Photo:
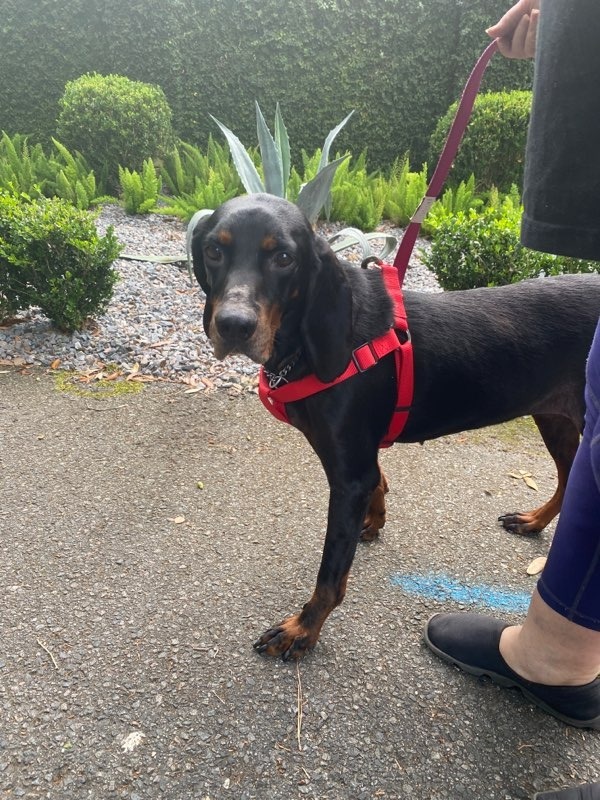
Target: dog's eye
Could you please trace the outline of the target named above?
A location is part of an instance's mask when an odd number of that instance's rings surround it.
[[[220,262],[223,257],[223,251],[218,246],[214,245],[207,245],[204,250],[204,255],[207,260],[214,262]]]
[[[291,266],[294,262],[294,258],[290,254],[286,252],[279,252],[274,256],[274,261],[277,266],[282,268]]]

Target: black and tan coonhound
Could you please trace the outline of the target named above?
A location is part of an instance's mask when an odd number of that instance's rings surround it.
[[[419,442],[532,414],[558,470],[558,486],[551,500],[530,513],[509,513],[500,518],[506,530],[527,535],[541,531],[559,512],[566,482],[583,427],[585,363],[600,312],[600,277],[590,274],[530,280],[504,287],[439,293],[403,292],[414,351],[414,398],[406,426],[396,441]],[[257,194],[229,200],[195,226],[191,245],[195,275],[206,295],[204,326],[218,359],[238,352],[291,381],[311,373],[327,383],[344,371],[355,348],[387,331],[392,323],[392,305],[378,269],[362,269],[338,259],[325,240],[316,235],[300,210],[294,204],[270,195]],[[367,370],[334,387],[287,405],[290,422],[304,434],[322,462],[330,487],[329,513],[322,560],[314,593],[300,612],[265,632],[254,645],[261,652],[296,660],[315,645],[326,617],[344,598],[347,579],[359,538],[373,539],[385,522],[386,481],[378,465],[378,448],[392,414],[396,396],[394,358],[389,356]]]

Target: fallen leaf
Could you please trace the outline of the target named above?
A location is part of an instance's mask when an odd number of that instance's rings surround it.
[[[203,387],[197,386],[192,388],[191,388],[184,391],[184,394],[192,394],[197,393],[201,391],[203,391]]]
[[[528,575],[536,575],[542,572],[545,566],[547,559],[545,556],[541,556],[534,559],[528,566],[526,571]]]
[[[56,358],[51,364],[50,367],[51,369],[56,370],[60,366],[61,360],[60,358]]]
[[[538,487],[536,482],[533,477],[531,472],[520,470],[522,471],[516,472],[512,472],[506,473],[511,477],[518,480],[523,480],[529,488],[538,491]]]
[[[123,738],[122,743],[122,747],[125,752],[131,752],[142,742],[146,735],[140,731],[134,731],[127,736]]]
[[[126,379],[128,381],[133,380],[138,373],[139,373],[140,367],[139,363],[135,363],[129,372]]]

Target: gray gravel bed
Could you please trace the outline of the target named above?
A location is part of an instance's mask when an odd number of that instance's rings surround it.
[[[230,357],[223,363],[215,359],[202,327],[203,294],[197,285],[191,288],[185,266],[124,259],[119,259],[115,265],[120,277],[106,313],[98,317],[89,329],[68,335],[57,331],[39,309],[31,309],[20,317],[18,322],[0,328],[0,364],[47,367],[54,365],[67,370],[93,371],[110,364],[126,370],[139,368],[140,374],[164,380],[182,381],[201,388],[253,386],[258,368],[244,357]],[[118,205],[106,205],[101,210],[96,225],[103,234],[109,224],[113,226],[117,237],[125,246],[125,252],[140,255],[172,256],[185,253],[185,224],[174,218],[161,215],[129,216]],[[412,256],[405,282],[407,288],[425,291],[440,291],[437,281],[420,259],[419,252],[429,244],[420,239]],[[320,231],[327,236],[339,229],[340,225],[324,225]],[[381,229],[400,238],[402,231],[385,224]],[[344,257],[357,258],[351,251],[345,251]]]

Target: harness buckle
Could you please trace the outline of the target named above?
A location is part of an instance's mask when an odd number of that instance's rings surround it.
[[[352,351],[351,358],[358,372],[361,373],[372,367],[380,360],[371,342],[367,342]],[[366,355],[365,359],[362,354]]]

